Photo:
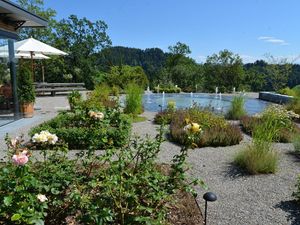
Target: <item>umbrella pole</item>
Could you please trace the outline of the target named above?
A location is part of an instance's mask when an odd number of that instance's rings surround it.
[[[44,84],[45,80],[45,75],[44,66],[42,62],[42,81]]]
[[[33,57],[33,53],[31,50],[30,54],[31,58],[31,64],[32,74],[32,78],[34,82],[34,70]]]

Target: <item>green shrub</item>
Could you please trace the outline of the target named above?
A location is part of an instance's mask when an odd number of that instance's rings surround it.
[[[239,120],[241,117],[246,115],[246,110],[245,112],[244,105],[245,101],[243,96],[235,96],[232,101],[229,110],[226,115],[226,118],[232,120]]]
[[[296,153],[300,153],[300,134],[296,134],[296,136],[295,134],[292,140],[294,148]]]
[[[154,118],[154,123],[157,124],[170,124],[173,116],[174,112],[171,112],[167,110],[163,110],[165,111],[159,112],[157,113]]]
[[[143,111],[142,97],[143,93],[143,89],[141,89],[138,85],[134,84],[131,84],[127,86],[126,91],[126,95],[124,112],[128,114],[130,114],[137,115],[142,113]]]
[[[300,97],[300,85],[297,85],[293,87],[292,90],[295,94],[294,96],[296,97]]]
[[[286,109],[294,112],[299,115],[300,115],[300,100],[297,96],[297,98],[295,98],[286,104]]]
[[[75,106],[79,106],[82,102],[82,97],[80,93],[78,92],[80,91],[73,91],[69,94],[68,95],[68,100],[70,107],[71,111],[72,111],[77,107]]]
[[[170,101],[168,101],[167,106],[167,111],[172,112],[174,112],[176,109],[176,102],[172,100]]]
[[[124,90],[128,87],[127,86],[133,83],[137,85],[142,89],[144,90],[149,84],[148,78],[143,69],[141,66],[140,66],[119,65],[121,66],[113,66],[111,67],[109,72],[105,75],[105,79],[108,85],[111,87],[115,86],[120,87],[120,89]]]
[[[234,162],[239,166],[244,169],[251,174],[260,174],[275,173],[278,165],[278,155],[276,151],[272,150],[266,149],[265,150],[263,146],[259,146],[252,144],[251,143],[246,149],[239,152],[236,156]]]
[[[17,91],[19,102],[22,104],[30,103],[34,103],[36,97],[35,90],[33,82],[33,76],[30,70],[24,65],[19,67],[17,87]]]
[[[2,204],[0,204],[0,220],[2,224],[44,224],[41,223],[44,219],[47,208],[47,202],[40,202],[37,196],[41,194],[42,184],[37,178],[35,174],[33,174],[28,166],[15,166],[10,163],[4,167],[2,166],[0,169],[0,200]]]
[[[292,119],[295,115],[291,112],[286,110],[281,106],[277,105],[279,106],[271,106],[269,107],[259,115],[251,117],[247,116],[242,117],[241,120],[242,130],[246,133],[253,136],[253,132],[256,126],[257,126],[268,119],[272,119],[271,123],[273,123],[269,126],[278,128],[278,130],[274,137],[273,141],[286,143],[291,142],[293,137],[295,133],[299,133],[299,128],[293,123]]]
[[[242,126],[242,130],[247,134],[250,135],[252,135],[253,129],[254,131],[255,126],[259,124],[261,120],[259,117],[251,116],[243,116],[244,117],[241,117],[240,121]]]
[[[199,134],[195,143],[200,147],[209,146],[215,146],[213,147],[221,146],[225,146],[238,144],[242,139],[241,131],[235,126],[231,125],[223,118],[215,115],[211,112],[203,110],[197,107],[194,107],[189,109],[183,110],[178,110],[173,114],[172,119],[170,126],[170,132],[171,136],[174,141],[182,144],[186,143],[188,137],[185,131],[184,132],[184,127],[191,122],[199,124],[203,132]]]
[[[113,85],[111,89],[111,94],[116,97],[119,97],[120,93],[120,90],[117,86]]]
[[[86,108],[95,109],[96,111],[96,109],[101,111],[104,107],[114,108],[118,106],[118,99],[109,96],[112,91],[112,89],[106,84],[100,84],[102,85],[97,85],[93,91],[89,93],[87,99],[84,104]]]
[[[169,101],[167,107],[167,109],[163,111],[157,113],[154,118],[154,123],[159,124],[170,124],[174,113],[175,113],[176,109],[176,102],[174,101]]]
[[[250,174],[271,173],[275,173],[277,169],[278,163],[278,155],[276,151],[272,147],[272,142],[278,139],[278,133],[282,126],[282,121],[277,117],[280,116],[269,109],[264,112],[262,119],[259,124],[257,124],[252,132],[253,139],[251,144],[244,150],[243,150],[236,155],[234,162],[239,166],[247,170]]]
[[[162,92],[167,93],[179,93],[181,92],[181,88],[178,87],[173,85],[169,85],[165,86],[158,86],[154,87],[153,93],[164,93]]]
[[[291,89],[288,87],[281,89],[277,92],[280,94],[285,95],[292,96],[296,97],[296,92],[292,89]]]
[[[300,204],[300,174],[299,174],[297,179],[297,183],[296,186],[297,190],[293,193],[293,195],[297,200]]]

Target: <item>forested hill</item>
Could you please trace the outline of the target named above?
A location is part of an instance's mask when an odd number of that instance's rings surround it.
[[[97,65],[102,65],[104,70],[109,70],[110,67],[114,65],[122,65],[139,66],[143,67],[144,70],[147,75],[149,80],[152,81],[158,73],[164,66],[167,58],[169,54],[168,53],[164,53],[161,49],[157,48],[151,48],[143,50],[141,49],[133,48],[118,46],[106,48],[99,53],[98,61]]]

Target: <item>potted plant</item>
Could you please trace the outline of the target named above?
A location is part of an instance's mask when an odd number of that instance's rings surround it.
[[[24,117],[27,118],[33,117],[34,110],[35,96],[36,98],[35,91],[35,90],[32,77],[30,70],[26,67],[24,66],[20,66],[19,69],[17,85],[18,86],[17,90],[20,106],[20,111],[22,112]]]

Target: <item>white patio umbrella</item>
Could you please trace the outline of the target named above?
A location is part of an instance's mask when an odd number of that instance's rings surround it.
[[[31,58],[31,54],[29,53],[16,53],[15,56],[16,58],[20,58],[29,59]],[[33,55],[33,59],[49,59],[51,58],[47,56],[39,53]],[[8,52],[0,52],[0,58],[8,58],[9,56]]]
[[[29,54],[31,59],[32,69],[32,76],[34,73],[34,66],[33,62],[34,56],[35,54],[52,55],[68,55],[68,54],[62,51],[44,43],[37,40],[33,38],[29,38],[24,40],[17,42],[14,43],[14,47],[16,54]],[[0,53],[3,52],[7,52],[8,47],[7,45],[5,46],[0,47]]]
[[[46,55],[68,55],[68,54],[58,49],[39,41],[33,38],[29,38],[22,41],[16,42],[15,43],[15,51],[18,53],[31,53],[29,54],[36,53],[40,53]]]

